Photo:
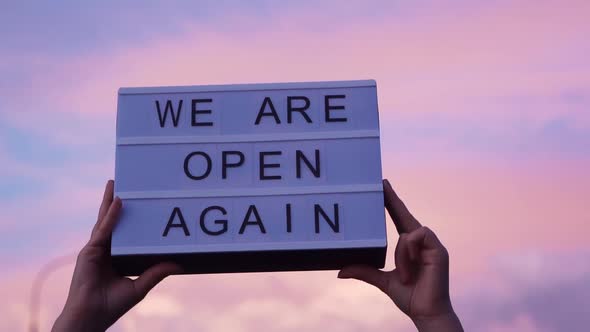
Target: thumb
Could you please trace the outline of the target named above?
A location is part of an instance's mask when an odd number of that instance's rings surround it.
[[[389,282],[387,272],[382,271],[370,266],[364,265],[351,265],[343,268],[338,274],[338,278],[343,279],[355,279],[363,281],[374,286],[378,288],[385,293],[387,293],[388,289]]]
[[[134,281],[135,290],[136,290],[138,299],[140,300],[144,298],[150,290],[163,280],[163,279],[172,274],[182,273],[183,269],[176,264],[167,262],[165,263],[160,263],[156,265],[149,268]]]

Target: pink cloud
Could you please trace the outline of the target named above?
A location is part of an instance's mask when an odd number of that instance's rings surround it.
[[[171,329],[178,331],[249,331],[268,330],[295,331],[321,331],[328,328],[346,331],[394,329],[400,331],[414,331],[412,323],[398,311],[387,297],[375,288],[359,282],[336,280],[334,271],[305,273],[245,274],[181,276],[171,277],[161,284],[139,305],[132,310],[113,327],[112,331],[159,331]],[[513,331],[550,332],[569,311],[576,312],[584,308],[575,307],[589,303],[587,298],[574,299],[559,310],[552,307],[564,303],[549,302],[541,306],[530,304],[531,296],[544,296],[549,290],[548,301],[561,292],[567,297],[575,296],[573,292],[587,293],[587,289],[572,288],[571,284],[585,288],[590,269],[586,256],[570,251],[555,253],[545,251],[534,253],[544,264],[525,264],[531,260],[531,254],[499,253],[496,260],[487,260],[489,270],[470,274],[470,282],[459,284],[453,295],[455,306],[464,321],[466,329],[474,331]],[[13,300],[0,302],[0,329],[5,330],[23,330],[28,320],[28,296],[33,276],[37,270],[32,266],[27,266],[13,276],[1,278],[4,296]],[[55,271],[47,280],[42,296],[41,327],[47,330],[61,309],[66,296],[73,265],[69,265]],[[567,275],[554,273],[565,261],[581,265],[577,273]],[[577,314],[566,326],[584,326],[585,317]],[[535,282],[526,281],[532,274]],[[510,264],[511,259],[519,264]]]
[[[292,331],[304,329],[310,331],[320,331],[329,326],[339,327],[346,331],[354,331],[360,328],[379,329],[387,326],[406,329],[412,325],[402,314],[392,310],[393,303],[373,287],[350,281],[337,280],[335,272],[256,274],[189,276],[171,277],[158,287],[139,305],[130,312],[113,327],[113,331],[159,331],[171,328],[176,331],[249,331],[265,329]],[[3,294],[14,300],[0,302],[0,329],[5,330],[24,330],[29,318],[28,296],[35,271],[34,267],[26,267],[12,277],[2,278]],[[55,271],[46,281],[41,300],[41,330],[48,330],[59,313],[65,300],[73,264]],[[299,296],[291,297],[289,292],[297,292]]]
[[[590,213],[587,208],[587,200],[590,178],[584,175],[590,165],[590,161],[545,160],[533,159],[517,162],[505,160],[494,161],[467,159],[443,151],[435,153],[417,157],[409,153],[387,153],[383,156],[384,176],[388,178],[419,220],[437,231],[454,256],[453,265],[459,277],[464,272],[480,270],[486,266],[485,258],[495,255],[499,249],[519,251],[534,248],[542,248],[546,250],[575,250],[588,247],[586,234],[590,231]]]
[[[320,11],[294,10],[280,17],[259,21],[234,13],[224,19],[234,26],[248,26],[251,34],[242,31],[240,38],[233,33],[212,31],[207,27],[196,24],[187,26],[185,33],[154,41],[141,47],[131,48],[108,54],[98,54],[56,63],[48,75],[35,78],[35,86],[63,112],[115,114],[116,89],[121,86],[171,85],[376,78],[379,84],[381,108],[388,119],[401,112],[450,113],[473,112],[468,103],[472,99],[502,95],[521,95],[550,96],[565,88],[588,90],[590,68],[586,66],[574,69],[560,68],[573,62],[583,64],[575,56],[575,51],[581,51],[585,40],[584,29],[590,9],[585,1],[577,1],[568,6],[558,6],[530,1],[517,4],[507,2],[495,8],[477,7],[459,15],[434,15],[412,20],[396,18],[367,21],[359,26],[341,26],[338,30],[322,28],[327,24],[338,24],[327,20]],[[301,26],[302,15],[306,23],[304,28],[293,30],[294,25]],[[529,110],[533,119],[537,110]]]
[[[104,184],[112,175],[114,162],[112,161],[106,163],[74,165],[66,168],[48,167],[19,162],[5,156],[7,162],[0,175],[4,177],[18,176],[25,177],[37,181],[39,186],[50,186],[48,190],[37,195],[31,195],[13,200],[0,201],[0,217],[2,221],[1,228],[6,231],[15,225],[22,224],[22,220],[29,220],[41,225],[58,222],[75,216],[88,215],[88,212],[98,210],[102,196],[102,187],[98,187],[84,183],[88,178],[88,174],[104,174]]]

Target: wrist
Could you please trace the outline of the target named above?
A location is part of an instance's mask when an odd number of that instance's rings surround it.
[[[437,331],[444,332],[462,332],[464,331],[460,321],[458,317],[454,311],[450,311],[450,312],[435,316],[427,317],[420,317],[412,319],[418,331],[423,332]]]
[[[51,332],[75,332],[79,331],[98,332],[103,332],[107,329],[101,324],[95,324],[90,317],[88,317],[82,313],[76,311],[68,310],[65,307],[62,312],[57,318],[52,328]]]

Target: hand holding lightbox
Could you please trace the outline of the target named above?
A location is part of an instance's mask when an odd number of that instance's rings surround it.
[[[367,266],[352,266],[344,268],[339,274],[338,278],[355,278],[370,283],[386,293],[401,310],[412,319],[419,331],[425,332],[434,331],[463,332],[461,324],[452,307],[449,292],[449,261],[447,251],[432,231],[424,227],[414,218],[394,192],[387,180],[384,185],[385,204],[400,236],[395,252],[395,270],[386,272]],[[66,303],[52,330],[54,332],[87,331],[104,331],[146,296],[148,292],[168,275],[183,272],[180,267],[172,263],[161,263],[152,267],[135,280],[118,275],[111,265],[108,244],[112,230],[116,223],[122,207],[120,198],[113,198],[113,182],[108,181],[98,219],[90,239],[79,254]]]

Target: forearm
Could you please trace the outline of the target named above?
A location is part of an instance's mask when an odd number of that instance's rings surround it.
[[[453,312],[448,314],[435,317],[431,317],[422,319],[412,319],[419,332],[462,332],[464,331],[460,321],[457,315]]]

